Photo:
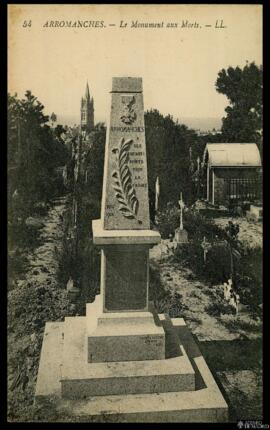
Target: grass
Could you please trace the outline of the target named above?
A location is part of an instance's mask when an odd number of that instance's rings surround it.
[[[8,256],[8,291],[16,287],[15,283],[17,279],[22,279],[27,271],[29,264],[27,257],[22,253],[18,250],[13,254]]]
[[[150,276],[149,289],[149,300],[154,303],[155,308],[158,313],[168,313],[170,317],[175,318],[181,316],[183,312],[186,307],[183,303],[181,294],[166,289],[161,280],[159,268],[157,264],[152,263],[150,266],[150,270],[149,272]],[[173,278],[167,278],[167,280],[171,280]]]
[[[191,297],[198,298],[199,296],[199,294],[194,290],[190,292],[189,297]]]
[[[243,331],[247,333],[254,333],[261,332],[262,328],[262,326],[261,322],[256,322],[250,318],[246,319],[238,315],[233,317],[230,315],[223,315],[220,320],[224,326],[232,332],[236,332]]]
[[[223,314],[235,314],[235,309],[230,305],[226,303],[219,302],[215,302],[210,304],[205,307],[205,310],[210,316],[219,317]]]

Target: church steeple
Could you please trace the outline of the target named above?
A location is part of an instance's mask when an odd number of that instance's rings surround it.
[[[88,82],[87,80],[85,95],[85,99],[89,99],[90,101],[90,95]]]
[[[89,132],[93,129],[94,125],[94,103],[93,98],[94,97],[90,98],[90,94],[88,82],[87,80],[85,95],[81,100],[81,129],[87,131],[85,132]]]

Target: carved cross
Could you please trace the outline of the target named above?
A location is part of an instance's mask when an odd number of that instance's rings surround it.
[[[180,194],[180,199],[178,203],[179,203],[180,209],[180,230],[183,230],[183,209],[185,206],[185,205],[182,198],[182,191]]]
[[[211,247],[211,244],[208,242],[206,240],[205,235],[201,244],[202,249],[203,247],[204,255],[204,263],[206,263],[206,257],[208,252]]]

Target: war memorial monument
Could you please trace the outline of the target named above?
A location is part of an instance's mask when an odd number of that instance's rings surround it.
[[[100,292],[93,303],[86,303],[86,316],[66,317],[64,322],[46,322],[35,396],[36,404],[53,401],[58,409],[91,421],[122,422],[227,422],[228,407],[198,347],[183,318],[170,318],[165,314],[157,314],[148,299],[149,277],[149,249],[160,241],[160,234],[150,229],[146,150],[142,82],[141,78],[122,77],[112,79],[110,120],[107,128],[101,218],[92,222],[94,244],[101,248],[101,269]]]

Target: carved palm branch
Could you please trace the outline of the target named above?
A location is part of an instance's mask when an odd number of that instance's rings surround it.
[[[138,210],[139,204],[134,187],[132,183],[132,178],[130,170],[128,166],[129,156],[129,150],[130,146],[133,141],[132,139],[126,140],[123,137],[118,148],[113,148],[112,151],[116,156],[117,160],[117,170],[112,171],[113,183],[113,187],[115,191],[115,195],[118,201],[119,205],[119,209],[123,216],[129,219],[137,219],[140,224],[141,222],[137,217]]]

